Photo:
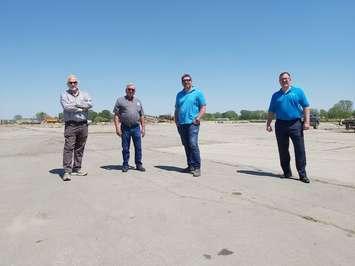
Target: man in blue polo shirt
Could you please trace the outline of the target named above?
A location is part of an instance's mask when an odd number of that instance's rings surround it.
[[[309,103],[302,89],[291,86],[291,76],[288,72],[284,72],[279,75],[279,80],[281,87],[281,89],[273,94],[270,103],[266,128],[268,132],[272,131],[271,123],[275,114],[276,116],[275,131],[277,140],[281,166],[284,173],[283,177],[288,178],[292,176],[290,165],[289,142],[290,137],[294,146],[296,163],[296,167],[301,181],[308,184],[310,181],[307,176],[305,168],[306,166],[306,159],[303,130],[308,130],[310,127],[310,110]]]
[[[195,178],[201,175],[201,161],[198,143],[198,136],[201,118],[202,118],[206,111],[206,101],[202,92],[197,88],[192,86],[192,77],[188,74],[184,74],[181,78],[183,89],[176,95],[175,112],[175,121],[182,143],[184,147],[187,159],[187,168],[183,170],[186,172],[192,173]]]

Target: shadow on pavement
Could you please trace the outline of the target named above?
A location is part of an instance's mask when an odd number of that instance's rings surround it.
[[[184,168],[183,168],[172,166],[161,165],[157,165],[153,167],[155,167],[163,170],[169,171],[180,172],[180,173],[183,172]]]
[[[122,165],[104,165],[102,166],[99,167],[106,170],[122,170]]]
[[[257,171],[247,170],[237,170],[238,173],[245,174],[260,176],[266,176],[278,178],[281,178],[281,176],[270,172]]]
[[[258,171],[246,170],[237,170],[238,173],[245,174],[253,175],[258,176],[265,176],[277,178],[280,178],[294,180],[298,181],[299,179],[300,178],[293,177],[283,178],[283,176],[279,175],[269,172]]]
[[[64,174],[64,169],[62,168],[57,168],[49,170],[49,173],[58,175],[58,176],[62,178]]]

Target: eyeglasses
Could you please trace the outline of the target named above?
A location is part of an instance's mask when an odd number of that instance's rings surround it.
[[[128,88],[127,91],[135,91],[135,89]]]
[[[183,82],[190,82],[192,80],[190,79],[183,79]]]
[[[79,82],[75,81],[71,82],[69,80],[68,84],[77,84]]]

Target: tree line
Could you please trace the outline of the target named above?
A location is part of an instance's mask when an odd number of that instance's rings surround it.
[[[311,115],[319,116],[321,120],[343,119],[353,117],[355,117],[355,111],[353,108],[353,102],[349,100],[341,100],[335,104],[328,110],[322,109],[311,109]],[[238,113],[232,110],[224,112],[206,113],[202,120],[211,121],[222,119],[229,120],[267,120],[267,111],[261,110],[252,111],[250,110],[242,110]],[[89,110],[87,119],[95,123],[104,122],[109,122],[113,120],[113,115],[111,111],[107,110],[103,110],[100,112],[96,112],[92,110]],[[35,119],[41,122],[50,116],[44,112],[39,112],[35,114]],[[13,120],[21,120],[23,116],[19,115],[15,115]],[[63,120],[63,112],[59,113],[57,118],[60,120]]]
[[[329,110],[321,109],[320,110],[316,109],[311,109],[311,115],[319,117],[323,121],[335,119],[343,119],[353,117],[355,117],[355,111],[353,108],[353,102],[349,100],[341,100],[332,106]],[[258,110],[254,111],[246,110],[241,110],[239,114],[232,110],[221,113],[220,112],[212,113],[205,113],[204,120],[210,121],[222,119],[235,120],[267,120],[268,111]]]

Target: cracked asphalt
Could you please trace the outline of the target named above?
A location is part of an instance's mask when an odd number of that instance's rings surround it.
[[[200,145],[202,160],[202,176],[198,178],[180,172],[186,165],[183,149],[174,124],[159,124],[147,125],[147,134],[143,141],[143,161],[147,172],[141,172],[131,169],[126,173],[121,173],[121,156],[120,139],[114,134],[113,125],[91,125],[82,167],[90,173],[85,177],[73,177],[71,182],[64,182],[60,179],[63,143],[63,126],[0,126],[0,265],[187,265],[355,265],[355,134],[332,124],[323,123],[317,130],[312,129],[305,132],[308,173],[311,179],[310,185],[300,182],[296,176],[289,179],[280,179],[280,170],[275,136],[265,131],[265,124],[232,124],[202,123],[200,131]],[[291,144],[292,170],[295,175],[293,149]]]

